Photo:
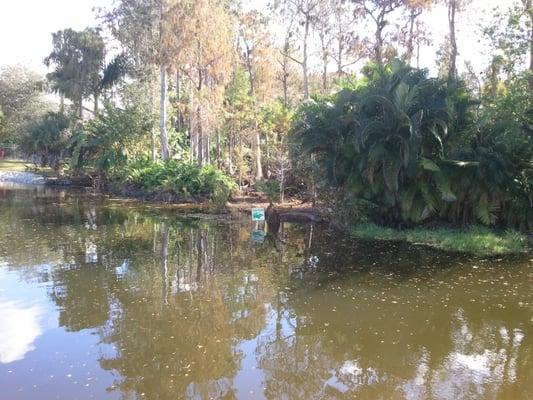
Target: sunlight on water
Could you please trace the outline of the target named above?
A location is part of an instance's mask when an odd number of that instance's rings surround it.
[[[266,235],[261,242],[252,239],[256,226],[249,221],[217,221],[185,219],[167,211],[156,211],[96,197],[39,188],[31,190],[1,190],[0,198],[0,398],[17,399],[433,399],[528,399],[533,391],[533,265],[528,257],[480,260],[399,244],[353,241],[319,226],[282,226],[279,236]]]

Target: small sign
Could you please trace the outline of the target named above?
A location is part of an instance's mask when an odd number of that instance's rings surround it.
[[[253,208],[251,211],[252,221],[264,221],[265,219],[265,210],[262,208]]]
[[[265,238],[265,232],[261,230],[253,230],[251,234],[251,238],[252,242],[257,244],[261,244],[264,242]]]

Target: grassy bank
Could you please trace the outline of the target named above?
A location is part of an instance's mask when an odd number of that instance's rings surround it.
[[[19,172],[25,172],[29,168],[31,164],[18,160],[14,160],[0,159],[0,171]]]
[[[359,224],[353,228],[352,234],[358,238],[378,240],[391,240],[404,241],[415,244],[423,244],[443,250],[450,251],[468,253],[480,256],[490,256],[521,253],[530,250],[530,243],[526,236],[514,231],[507,231],[500,234],[486,228],[480,227],[472,227],[467,230],[460,230],[444,228],[433,229],[413,228],[415,229],[398,230],[380,226],[373,224]]]

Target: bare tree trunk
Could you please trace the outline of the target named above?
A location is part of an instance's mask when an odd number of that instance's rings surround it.
[[[221,162],[221,150],[220,135],[220,131],[218,128],[216,131],[216,155],[217,167],[220,169],[222,165]]]
[[[196,158],[196,144],[195,139],[194,112],[195,108],[194,103],[194,94],[192,84],[189,89],[189,113],[188,117],[189,121],[188,125],[190,148],[190,162],[192,163]]]
[[[328,85],[327,73],[328,67],[328,45],[326,42],[326,34],[322,27],[319,33],[319,37],[321,50],[322,72],[322,90],[324,93],[327,91]]]
[[[168,137],[166,124],[167,116],[167,106],[166,102],[167,94],[167,77],[165,65],[161,65],[160,68],[160,131],[160,146],[161,156],[163,161],[167,161],[169,158]]]
[[[157,158],[156,141],[156,131],[155,124],[153,124],[150,132],[151,136],[150,138],[151,142],[151,156],[152,162],[155,162]],[[155,85],[156,79],[155,75],[151,72],[150,77],[150,81],[151,103],[151,109],[155,114],[155,106],[156,100],[155,102],[156,93],[155,95],[156,87],[156,83]]]
[[[232,132],[228,139],[228,158],[227,156],[229,172],[231,174],[235,173],[232,159],[234,151],[233,152],[235,142],[233,133]]]
[[[267,160],[270,160],[271,158],[271,151],[268,139],[268,136],[266,136],[265,139],[265,144],[264,148],[266,149],[266,156]],[[266,178],[269,179],[271,178],[272,173],[271,168],[267,168],[266,174]]]
[[[239,172],[239,188],[243,189],[242,188],[243,184],[242,168],[241,163],[242,165],[242,160],[238,160],[241,161],[238,166]],[[243,150],[243,144],[241,138],[239,138],[239,153],[241,158],[242,158]]]
[[[417,43],[417,47],[416,62],[416,68],[419,69],[420,69],[420,43]]]
[[[253,133],[252,144],[253,155],[254,159],[254,163],[255,177],[256,181],[260,181],[263,177],[261,158],[260,139],[260,135],[257,122],[256,121]],[[249,80],[249,94],[252,99],[254,109],[256,108],[255,89],[255,78],[253,72],[252,57],[252,51],[247,43],[245,41],[246,59],[246,66],[248,74]]]
[[[527,13],[529,14],[530,25],[529,36],[529,77],[528,81],[529,87],[529,91],[533,93],[533,4],[531,4],[531,0],[522,0]]]
[[[179,66],[176,70],[176,97],[177,109],[177,113],[176,118],[177,116],[176,127],[177,131],[179,132],[183,129],[182,122],[181,101],[181,87],[180,83],[181,83],[180,71]]]
[[[211,146],[210,139],[210,135],[208,134],[206,135],[205,136],[205,143],[204,147],[205,155],[204,159],[206,164],[211,164],[210,149],[210,144]]]
[[[340,39],[338,40],[337,55],[337,76],[340,77],[342,76],[343,72],[342,64],[343,52],[344,49],[343,48],[342,40]]]
[[[284,57],[283,63],[283,67],[282,71],[283,75],[282,79],[283,91],[283,97],[284,107],[287,108],[288,106],[288,58]]]
[[[533,92],[533,28],[531,30],[530,37],[530,65],[529,70],[530,74],[529,79],[529,84],[530,92]],[[532,28],[533,26],[533,12],[531,18],[531,22]]]
[[[457,0],[448,0],[448,15],[449,29],[450,51],[450,55],[448,71],[448,77],[449,81],[454,81],[457,77],[457,65],[456,67],[457,51],[458,53],[457,47],[455,25],[455,20],[457,8]]]
[[[382,34],[383,26],[380,20],[378,20],[377,25],[375,36],[376,43],[374,48],[375,58],[376,61],[379,66],[383,66],[383,41]]]
[[[262,163],[261,160],[260,134],[257,126],[256,126],[253,143],[254,147],[255,171],[255,177],[256,181],[259,181],[263,179]]]
[[[250,87],[249,88],[249,92],[251,96],[254,96],[255,90],[254,83],[254,79],[252,63],[252,51],[249,46],[247,42],[245,40],[246,60],[246,67],[248,74]]]
[[[283,101],[285,109],[288,105],[288,88],[289,66],[289,57],[288,55],[290,51],[290,36],[291,38],[290,30],[290,26],[286,31],[284,44],[282,53],[281,69],[282,75],[281,79],[283,92]]]
[[[303,47],[303,57],[301,67],[302,65],[303,79],[303,84],[304,100],[309,100],[309,93],[308,70],[308,64],[307,66],[308,58],[308,40],[310,25],[310,16],[306,15],[304,32]]]
[[[83,97],[85,90],[86,86],[85,79],[85,67],[83,63],[82,64],[80,73],[82,78],[80,83],[78,84],[80,85],[78,103],[78,115],[80,120],[83,119]]]
[[[202,125],[200,105],[198,104],[196,111],[197,121],[196,120],[197,146],[197,158],[198,166],[201,167],[204,165],[204,161],[203,157],[204,153],[203,144],[203,130]]]
[[[407,49],[404,58],[406,62],[407,62],[410,66],[413,55],[414,49],[414,27],[416,18],[420,15],[420,12],[417,13],[415,10],[412,10],[409,17],[409,31],[407,43]]]

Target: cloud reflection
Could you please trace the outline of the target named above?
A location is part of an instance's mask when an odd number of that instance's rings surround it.
[[[43,333],[38,321],[40,313],[40,308],[36,306],[24,308],[15,302],[11,301],[0,301],[0,363],[6,364],[23,359],[28,352],[34,350],[34,340]]]

